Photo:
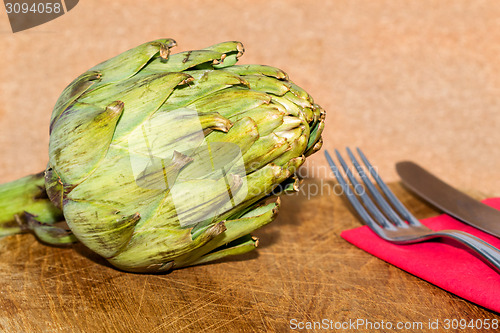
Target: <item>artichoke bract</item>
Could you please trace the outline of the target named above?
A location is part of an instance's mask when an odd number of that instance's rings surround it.
[[[232,255],[245,253],[255,248],[258,242],[249,233],[274,220],[279,208],[279,200],[269,201],[277,192],[298,190],[298,180],[294,173],[304,162],[306,157],[320,149],[325,113],[313,100],[309,94],[289,80],[287,74],[277,68],[261,65],[235,65],[244,51],[240,42],[226,42],[199,50],[170,54],[170,50],[176,43],[171,39],[160,39],[140,45],[90,69],[75,79],[62,93],[53,110],[50,127],[49,162],[44,175],[44,187],[48,197],[36,207],[34,203],[15,218],[21,230],[31,230],[46,243],[60,244],[79,241],[120,269],[139,272],[158,272],[208,262]],[[31,184],[40,182],[40,176],[32,176]],[[62,217],[61,211],[68,227],[58,225]]]

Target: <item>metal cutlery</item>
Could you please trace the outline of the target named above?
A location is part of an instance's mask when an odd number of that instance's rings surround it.
[[[446,230],[434,231],[424,225],[413,216],[396,197],[384,182],[359,148],[357,151],[368,171],[381,189],[382,194],[372,182],[350,149],[348,147],[347,152],[357,172],[365,186],[360,184],[338,151],[336,149],[336,155],[351,184],[352,188],[348,184],[330,155],[325,149],[325,155],[332,170],[342,188],[343,192],[363,221],[380,237],[387,241],[398,244],[411,244],[444,237],[453,239],[463,244],[478,254],[480,258],[500,273],[500,251],[486,242],[470,234],[457,230]],[[365,188],[370,193],[371,197],[366,193]]]
[[[413,162],[405,161],[396,164],[396,169],[404,185],[409,189],[442,211],[470,225],[500,238],[500,211],[484,204],[459,191],[441,180]]]

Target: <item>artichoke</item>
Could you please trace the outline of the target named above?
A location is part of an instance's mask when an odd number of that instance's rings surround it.
[[[64,244],[79,241],[121,270],[140,272],[159,272],[212,261],[228,256],[248,252],[256,247],[257,240],[248,234],[272,221],[279,210],[279,199],[269,203],[277,192],[297,190],[298,182],[295,172],[304,162],[306,157],[320,149],[325,113],[305,91],[290,81],[285,73],[277,68],[261,65],[235,65],[244,50],[240,42],[225,42],[199,50],[169,54],[176,41],[169,39],[160,39],[140,45],[92,68],[78,77],[63,91],[54,108],[50,126],[49,162],[45,173],[27,177],[0,187],[0,236],[31,230],[41,241],[52,244]]]

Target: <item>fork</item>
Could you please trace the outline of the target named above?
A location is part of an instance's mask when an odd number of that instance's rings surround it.
[[[382,194],[376,187],[369,178],[351,150],[347,148],[347,152],[359,176],[365,185],[361,185],[348,167],[338,150],[334,150],[338,159],[353,188],[350,187],[336,165],[329,153],[325,149],[325,154],[329,164],[343,191],[347,198],[361,218],[373,232],[386,241],[398,244],[411,244],[438,238],[450,238],[461,243],[477,253],[482,260],[500,273],[500,250],[479,238],[465,232],[457,230],[446,230],[434,231],[421,223],[413,216],[397,198],[380,177],[361,150],[357,148],[358,153],[369,172],[378,185]],[[365,191],[366,187],[377,205],[373,201]]]

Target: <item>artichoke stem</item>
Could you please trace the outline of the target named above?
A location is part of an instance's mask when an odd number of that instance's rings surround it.
[[[29,176],[7,183],[0,185],[0,237],[26,232],[29,230],[27,225],[29,217],[34,218],[41,223],[52,224],[63,220],[62,212],[53,205],[48,198],[45,189],[44,172],[38,174]]]

